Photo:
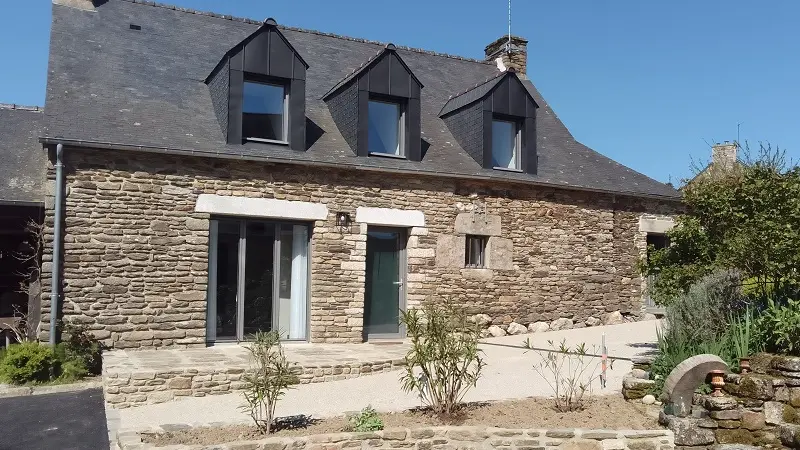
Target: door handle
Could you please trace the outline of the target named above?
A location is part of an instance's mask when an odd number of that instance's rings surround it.
[[[392,283],[395,285],[402,285],[405,283],[402,281],[397,281]]]

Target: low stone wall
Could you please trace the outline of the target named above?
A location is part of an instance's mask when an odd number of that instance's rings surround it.
[[[251,449],[286,450],[328,450],[385,448],[412,448],[420,450],[482,449],[529,450],[557,448],[563,450],[670,450],[675,448],[673,433],[667,430],[585,430],[581,429],[533,430],[475,427],[435,427],[411,429],[395,429],[373,432],[328,434],[322,435],[265,438],[257,441],[242,441],[205,447],[198,445],[183,445],[169,446],[169,450],[182,450],[212,448],[216,450]],[[143,444],[139,432],[119,432],[117,442],[121,450],[142,450],[160,448],[150,444]]]
[[[198,397],[225,394],[245,388],[246,384],[242,379],[246,367],[229,367],[208,369],[187,369],[168,371],[152,371],[118,372],[104,373],[103,378],[105,401],[109,407],[119,409],[157,403],[161,403],[191,396]],[[295,366],[294,370],[298,375],[301,384],[315,383],[340,380],[401,369],[404,365],[404,360],[386,360],[374,362],[358,362],[350,364],[310,366]]]
[[[800,358],[783,357],[761,354],[753,358],[752,364],[754,373],[725,375],[724,395],[719,397],[694,394],[689,417],[679,417],[673,415],[669,403],[661,415],[660,422],[674,432],[676,444],[685,448],[707,448],[714,445],[740,445],[735,448],[800,448]]]
[[[623,386],[622,391],[623,397],[627,400],[640,400],[646,404],[652,404],[656,403],[660,404],[652,393],[656,381],[650,379],[650,370],[654,355],[644,354],[636,356],[631,360],[633,364],[632,371],[626,374],[623,378]]]

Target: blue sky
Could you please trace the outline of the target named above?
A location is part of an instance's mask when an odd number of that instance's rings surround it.
[[[529,39],[528,75],[577,139],[609,157],[661,181],[676,181],[691,175],[691,160],[705,162],[710,154],[709,142],[737,139],[737,123],[741,123],[740,139],[756,146],[762,140],[784,148],[792,159],[800,159],[800,132],[797,127],[800,116],[800,29],[795,25],[800,17],[800,1],[694,0],[513,0],[512,32]],[[403,0],[401,9],[384,0],[303,0],[281,1],[247,0],[168,0],[180,6],[259,19],[273,16],[279,23],[482,59],[484,45],[507,32],[507,0]],[[4,1],[0,7],[0,103],[43,105],[51,2],[47,0]]]

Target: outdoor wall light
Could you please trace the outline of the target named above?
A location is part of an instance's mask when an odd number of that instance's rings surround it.
[[[337,212],[336,215],[336,225],[342,228],[346,228],[350,226],[351,222],[351,218],[349,213],[345,212]]]

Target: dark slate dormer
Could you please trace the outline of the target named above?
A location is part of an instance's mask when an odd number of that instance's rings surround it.
[[[421,147],[421,114],[420,95],[423,85],[412,72],[399,55],[394,45],[388,45],[329,90],[323,97],[339,130],[356,155],[361,156],[379,156],[403,158],[412,161],[422,160]],[[371,134],[376,141],[370,143]]]
[[[537,172],[536,129],[536,110],[538,106],[515,72],[511,69],[485,81],[464,92],[449,99],[439,114],[456,140],[482,167],[489,169],[517,171],[534,174]]]
[[[260,142],[286,144],[293,150],[305,151],[305,85],[307,64],[277,27],[276,22],[270,18],[256,31],[227,52],[206,80],[209,87],[214,108],[227,142],[231,144],[241,144],[245,142]]]

